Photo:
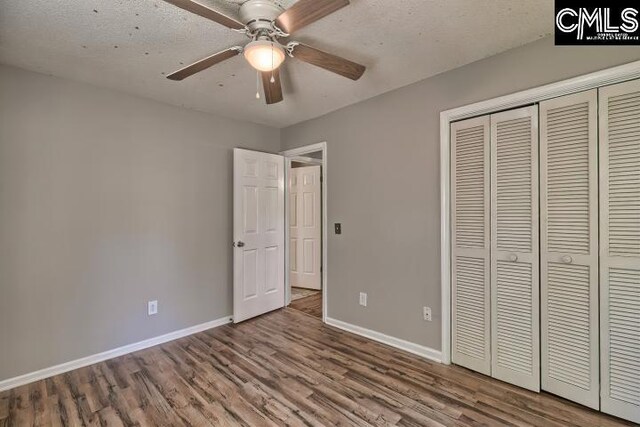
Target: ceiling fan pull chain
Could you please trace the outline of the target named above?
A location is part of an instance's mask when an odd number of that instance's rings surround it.
[[[271,43],[272,47],[271,54],[271,74],[270,83],[275,83],[274,72],[274,59],[273,44],[273,40]]]
[[[259,72],[256,72],[256,77],[257,75],[256,82],[256,89],[257,87],[256,95],[256,99],[260,99],[259,83],[259,79],[260,75]]]

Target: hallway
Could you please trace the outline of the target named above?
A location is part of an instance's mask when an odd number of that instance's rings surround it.
[[[292,288],[292,299],[289,308],[300,311],[317,318],[322,319],[322,292],[318,291],[299,288]]]

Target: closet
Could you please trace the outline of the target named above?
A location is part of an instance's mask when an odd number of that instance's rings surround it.
[[[452,329],[451,356],[454,363],[533,391],[544,390],[592,408],[640,423],[640,81],[632,81],[543,101],[539,104],[451,123],[451,155]]]

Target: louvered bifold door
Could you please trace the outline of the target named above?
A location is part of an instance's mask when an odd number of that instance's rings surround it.
[[[599,97],[600,209],[600,286],[601,320],[601,409],[605,412],[640,423],[640,81],[633,81],[600,89]]]
[[[491,297],[492,377],[535,391],[540,389],[539,302],[538,176],[538,106],[533,106],[491,115],[491,197]]]
[[[451,124],[452,154],[452,281],[452,362],[488,375],[491,371],[490,347],[489,250],[490,215],[489,160],[489,117],[485,116]]]
[[[541,276],[541,339],[542,389],[595,409],[599,409],[599,366],[598,233],[597,89],[554,99],[540,103],[540,152]]]

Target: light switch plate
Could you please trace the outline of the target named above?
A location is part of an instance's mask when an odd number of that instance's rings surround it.
[[[367,305],[367,293],[361,292],[360,291],[359,298],[359,304],[366,307]]]
[[[157,314],[158,310],[158,300],[148,301],[148,314],[149,316]]]
[[[423,307],[423,317],[425,321],[432,321],[432,314],[431,309],[432,308],[424,306],[426,307]]]

